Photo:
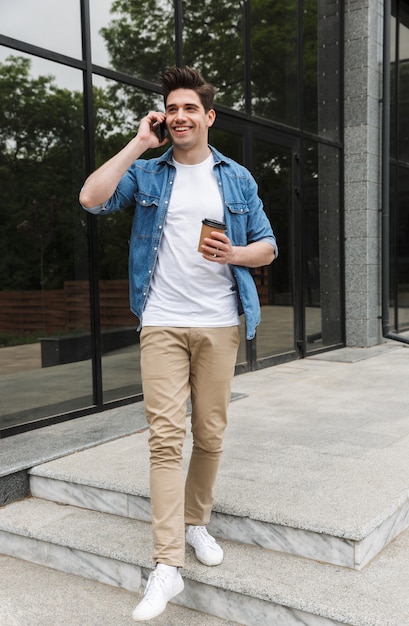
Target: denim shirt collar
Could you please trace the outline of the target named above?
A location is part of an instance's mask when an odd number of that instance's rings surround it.
[[[164,164],[173,165],[173,146],[170,146],[168,150],[162,155],[158,158],[158,164]],[[216,166],[222,163],[225,163],[229,160],[225,156],[209,144],[209,148],[213,155]]]

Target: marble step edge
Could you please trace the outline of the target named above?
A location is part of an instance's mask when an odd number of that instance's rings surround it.
[[[334,565],[359,570],[363,568],[397,536],[409,527],[409,500],[362,539],[352,539],[347,536],[332,535],[322,532],[262,521],[251,517],[243,517],[224,512],[215,506],[209,526],[210,532],[219,538],[259,547]],[[97,486],[87,485],[35,474],[35,468],[30,474],[30,489],[32,496],[53,501],[148,522],[151,520],[150,501],[148,496],[114,491]]]
[[[151,569],[151,525],[143,522],[33,498],[12,503],[0,509],[0,553],[71,573],[136,592],[145,585]],[[275,589],[274,579],[281,569],[274,553],[250,546],[238,546],[230,542],[223,542],[226,558],[224,563],[216,568],[207,568],[196,561],[192,549],[188,547],[186,565],[183,571],[186,590],[175,599],[176,604],[248,626],[258,623],[267,624],[279,624],[278,618],[285,615],[285,624],[315,624],[325,626],[346,623],[331,615],[331,609],[324,604],[324,614],[320,615],[319,600],[310,601],[307,594],[293,586],[296,568],[287,573],[293,585],[281,584],[279,590]],[[301,573],[299,584],[310,578]],[[255,566],[260,572],[259,577],[254,573]],[[318,572],[323,583],[327,578]]]
[[[0,625],[5,626],[53,626],[65,624],[69,626],[123,626],[131,624],[131,614],[134,607],[141,599],[142,595],[112,586],[108,586],[95,580],[89,579],[12,557],[0,555],[0,569],[3,581],[0,605]],[[164,614],[153,622],[157,626],[240,626],[237,622],[212,616],[171,603]],[[53,594],[45,594],[44,589],[53,589]],[[24,604],[21,603],[21,592],[24,588]]]
[[[197,562],[191,548],[187,547],[186,564],[183,570],[186,590],[175,599],[175,603],[200,612],[209,613],[221,619],[229,619],[245,626],[252,626],[256,623],[289,626],[304,624],[311,626],[332,626],[346,624],[353,626],[371,626],[374,618],[364,611],[361,615],[355,615],[356,608],[362,606],[362,594],[366,594],[369,602],[376,591],[372,585],[357,585],[357,578],[361,573],[273,552],[252,546],[245,546],[226,541],[221,541],[225,554],[225,561],[217,568],[208,568]],[[0,553],[136,592],[141,584],[145,585],[152,566],[151,557],[151,529],[148,523],[33,498],[12,503],[0,509]],[[399,610],[394,606],[394,616],[399,617]],[[375,596],[372,600],[377,605]]]

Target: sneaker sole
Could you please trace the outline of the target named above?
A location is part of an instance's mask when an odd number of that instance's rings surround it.
[[[215,566],[220,565],[223,561],[223,555],[222,557],[217,559],[211,560],[210,559],[206,560],[200,557],[196,554],[196,557],[198,561],[207,566]]]
[[[207,559],[201,556],[193,546],[187,541],[188,545],[190,545],[193,549],[195,551],[195,555],[198,561],[207,566],[215,566],[219,565],[223,562],[224,556],[224,554],[218,557],[210,558]]]

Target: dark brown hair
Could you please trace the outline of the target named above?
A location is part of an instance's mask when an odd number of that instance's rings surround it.
[[[198,71],[187,66],[181,67],[174,66],[170,68],[164,73],[161,76],[162,93],[164,97],[165,108],[168,94],[177,89],[190,89],[196,92],[199,96],[206,113],[213,108],[213,102],[216,90],[213,85],[205,81]]]

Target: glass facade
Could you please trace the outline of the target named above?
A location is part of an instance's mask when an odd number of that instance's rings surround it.
[[[391,327],[398,332],[409,330],[409,253],[408,249],[409,229],[409,67],[409,5],[401,0],[393,0],[392,5],[391,36],[391,49],[390,53],[391,67],[391,116],[390,137],[391,141],[390,150],[391,163],[390,168],[390,317]]]
[[[88,214],[78,205],[78,192],[87,174],[114,154],[135,134],[139,119],[149,110],[163,108],[158,82],[159,74],[171,64],[187,64],[198,68],[217,88],[217,119],[209,140],[220,150],[251,169],[279,243],[280,255],[273,265],[253,270],[262,308],[262,320],[255,339],[246,343],[243,321],[237,371],[247,371],[342,345],[344,334],[342,273],[342,108],[341,104],[342,40],[341,0],[256,0],[213,2],[209,0],[75,0],[61,5],[50,0],[21,0],[2,9],[0,28],[1,159],[0,216],[0,430],[3,436],[141,398],[137,320],[129,311],[127,265],[132,210],[100,218]],[[64,37],[60,36],[60,22],[64,22]]]

